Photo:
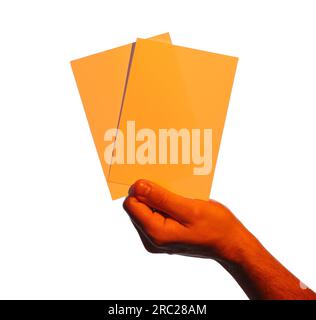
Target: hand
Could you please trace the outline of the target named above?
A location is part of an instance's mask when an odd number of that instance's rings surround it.
[[[140,180],[130,187],[129,195],[126,199],[123,205],[139,233],[145,247],[149,252],[156,253],[164,252],[218,259],[231,260],[235,259],[235,244],[241,241],[246,230],[233,214],[224,206],[218,202],[197,200],[186,198],[170,192],[156,184],[146,180]]]
[[[251,299],[316,299],[315,293],[301,284],[301,282],[267,251],[261,244],[226,207],[215,201],[204,201],[185,198],[170,192],[152,182],[144,180],[139,180],[130,188],[129,195],[124,202],[123,206],[131,218],[147,250],[154,253],[166,252],[215,259],[231,274]]]

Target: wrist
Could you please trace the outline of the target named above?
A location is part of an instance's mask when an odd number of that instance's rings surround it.
[[[242,266],[247,263],[248,256],[255,254],[263,248],[259,241],[254,237],[248,229],[237,220],[236,224],[231,228],[224,241],[222,244],[219,256],[219,260],[227,265],[243,267]]]

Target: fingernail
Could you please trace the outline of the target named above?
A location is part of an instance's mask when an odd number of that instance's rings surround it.
[[[151,185],[150,185],[145,181],[142,180],[135,183],[134,186],[133,190],[135,195],[142,196],[146,196],[150,193],[151,189]]]

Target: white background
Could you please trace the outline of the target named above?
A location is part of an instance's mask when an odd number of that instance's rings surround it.
[[[236,56],[240,58],[211,196],[227,205],[280,261],[312,288],[316,288],[315,224],[316,220],[315,183],[316,94],[315,1],[162,1],[17,1],[11,0],[0,3],[0,267],[0,298],[89,298],[131,298],[246,299],[245,295],[226,271],[213,261],[176,256],[152,255],[146,252],[128,218],[121,207],[122,201],[111,201],[69,63],[70,60],[132,42],[137,37],[147,37],[169,31],[175,44]]]

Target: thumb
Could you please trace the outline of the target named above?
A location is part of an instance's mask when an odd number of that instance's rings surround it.
[[[135,197],[140,201],[146,204],[150,207],[166,214],[178,221],[184,223],[189,222],[195,209],[195,201],[192,199],[186,198],[169,191],[155,183],[147,180],[142,179],[135,182],[131,187],[129,192],[131,196]]]

